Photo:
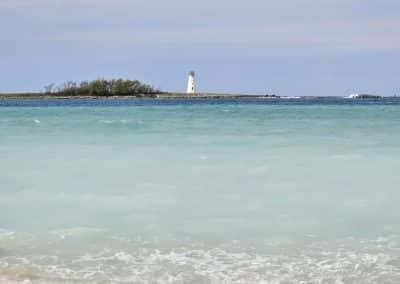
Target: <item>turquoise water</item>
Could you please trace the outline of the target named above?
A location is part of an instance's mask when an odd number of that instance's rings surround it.
[[[106,283],[111,282],[148,283],[293,283],[398,283],[400,279],[400,190],[400,104],[396,101],[368,101],[360,103],[338,99],[324,100],[302,100],[203,101],[182,100],[18,101],[0,101],[0,281],[31,281],[35,283]]]

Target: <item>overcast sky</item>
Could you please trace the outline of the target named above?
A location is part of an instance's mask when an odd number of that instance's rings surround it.
[[[192,69],[197,71],[199,90],[211,92],[238,92],[254,94],[274,93],[282,95],[345,95],[356,92],[367,92],[388,95],[400,94],[400,0],[257,0],[240,1],[232,0],[201,0],[197,1],[165,0],[0,0],[0,92],[39,90],[49,83],[60,84],[64,81],[122,77],[141,80],[167,91],[184,91],[187,72]]]

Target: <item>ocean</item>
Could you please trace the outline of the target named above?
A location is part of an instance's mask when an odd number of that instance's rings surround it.
[[[356,100],[337,98],[303,98],[297,99],[138,99],[58,100],[0,100],[0,282],[12,283],[400,283],[400,99]]]

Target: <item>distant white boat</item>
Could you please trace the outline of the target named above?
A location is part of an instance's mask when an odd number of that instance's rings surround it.
[[[344,98],[351,99],[374,99],[381,98],[381,96],[373,94],[351,94],[348,96]]]

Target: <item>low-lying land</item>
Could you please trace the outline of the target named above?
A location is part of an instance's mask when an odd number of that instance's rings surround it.
[[[111,98],[197,98],[243,98],[266,97],[276,98],[276,95],[255,96],[251,96],[243,94],[229,94],[207,93],[201,93],[191,94],[175,92],[164,92],[150,85],[141,82],[137,80],[123,79],[98,79],[90,81],[84,81],[78,82],[68,81],[57,87],[53,84],[46,85],[42,92],[0,94],[0,99],[88,99]]]
[[[182,93],[175,93],[159,92],[161,93],[141,94],[111,95],[72,95],[59,94],[37,93],[20,93],[0,94],[0,99],[94,99],[113,98],[118,99],[147,98],[170,99],[189,99],[212,98],[275,98],[279,98],[278,96],[264,95],[257,95],[235,94],[229,94],[207,93],[190,94]]]
[[[137,80],[123,79],[98,79],[90,81],[84,81],[78,82],[68,81],[57,87],[53,84],[45,86],[43,92],[11,93],[0,94],[0,100],[3,99],[100,99],[107,98],[120,99],[147,98],[170,99],[235,99],[239,98],[243,99],[266,98],[272,99],[287,98],[301,98],[299,97],[281,97],[273,94],[259,95],[238,94],[226,93],[205,93],[200,92],[192,94],[177,92],[165,92]],[[368,94],[353,94],[344,98],[355,99],[378,99],[382,98],[381,96]]]

